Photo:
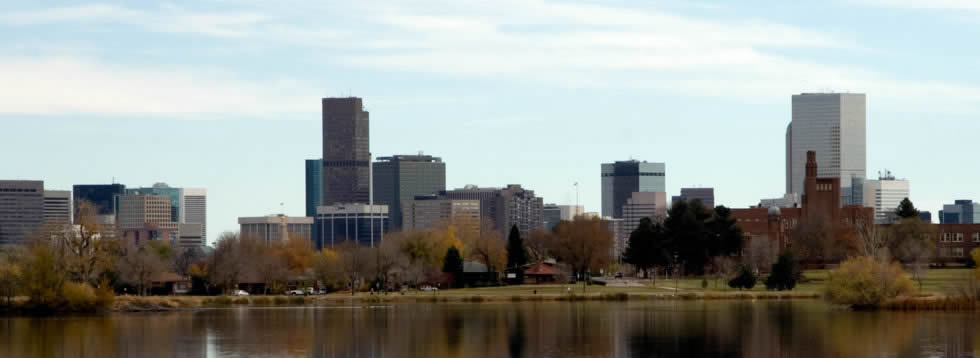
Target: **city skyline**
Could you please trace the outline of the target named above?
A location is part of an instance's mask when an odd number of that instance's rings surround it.
[[[0,121],[15,135],[0,145],[4,152],[17,152],[0,170],[0,178],[44,180],[46,190],[68,190],[75,184],[118,182],[138,188],[163,180],[177,187],[208,188],[209,242],[224,230],[234,230],[237,217],[278,213],[301,216],[304,206],[303,159],[320,157],[320,97],[353,95],[364,98],[372,119],[372,157],[423,151],[450,163],[445,186],[522,184],[550,203],[575,204],[578,181],[579,204],[598,212],[601,192],[595,164],[630,158],[665,163],[672,169],[666,193],[677,196],[681,187],[715,187],[719,204],[744,208],[784,192],[784,138],[794,93],[835,91],[867,93],[867,172],[891,168],[915,183],[912,199],[918,207],[935,213],[952,200],[980,198],[980,190],[971,182],[980,170],[944,153],[969,153],[972,134],[980,131],[975,52],[935,33],[954,32],[967,36],[977,35],[980,26],[959,21],[957,8],[912,9],[859,0],[845,13],[834,3],[745,7],[723,2],[702,8],[693,4],[648,6],[598,5],[530,1],[503,4],[479,17],[454,4],[425,22],[406,21],[422,15],[397,3],[376,17],[354,3],[339,21],[302,22],[327,12],[316,4],[292,10],[237,5],[222,15],[191,3],[143,8],[123,4],[71,5],[4,4],[0,40],[11,51],[0,55],[0,79],[29,85],[6,90],[0,98]],[[446,52],[474,38],[488,38],[486,52]],[[308,48],[312,40],[346,28],[353,41],[323,40],[324,47]],[[851,20],[885,16],[893,22],[862,24]],[[546,52],[526,51],[528,43],[547,43]],[[43,46],[27,35],[38,30],[47,34]],[[563,56],[562,49],[581,49],[582,56]],[[173,158],[166,167],[145,158]],[[86,146],[69,145],[80,138],[93,138]],[[197,14],[217,16],[187,24]],[[512,10],[521,10],[527,17],[507,18]],[[589,22],[570,14],[594,13]],[[291,38],[282,24],[296,23]],[[74,93],[99,93],[99,97],[66,95]],[[724,33],[722,40],[709,38],[708,33]],[[908,22],[931,31],[907,29]],[[104,33],[97,39],[76,33]],[[388,58],[394,48],[406,53]],[[833,14],[832,18],[800,14]]]

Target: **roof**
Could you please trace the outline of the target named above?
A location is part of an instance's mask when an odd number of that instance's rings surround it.
[[[488,267],[484,264],[478,262],[472,261],[465,261],[463,267],[464,265],[463,272],[466,273],[478,273],[489,272]]]
[[[529,267],[525,270],[525,275],[556,275],[557,271],[553,266],[542,262],[533,265]]]

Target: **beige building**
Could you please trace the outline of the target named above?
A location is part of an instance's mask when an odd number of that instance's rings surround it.
[[[125,195],[120,197],[118,226],[123,238],[136,240],[138,243],[142,240],[161,240],[171,242],[177,242],[179,223],[172,220],[171,209],[171,200],[169,196],[163,195]]]
[[[311,237],[312,227],[314,219],[311,217],[290,217],[283,215],[271,215],[260,217],[239,217],[238,221],[240,225],[240,235],[243,237],[253,237],[261,239],[268,242],[273,241],[286,240],[297,237],[309,239]]]
[[[451,221],[466,223],[470,223],[470,229],[478,230],[481,216],[479,200],[463,200],[443,199],[428,196],[424,197],[420,196],[405,202],[402,209],[403,230],[426,230],[431,229],[443,223]]]
[[[624,231],[631,232],[638,226],[641,219],[647,217],[656,222],[662,222],[667,214],[667,196],[665,192],[634,192],[626,201],[622,208]]]

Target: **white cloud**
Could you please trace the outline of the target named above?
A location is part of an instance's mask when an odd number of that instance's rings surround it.
[[[919,9],[952,10],[980,10],[980,1],[972,0],[857,0],[857,2],[874,6],[892,8]]]
[[[184,114],[191,118],[197,115],[234,114],[274,119],[299,113],[315,113],[319,90],[288,80],[260,83],[241,79],[216,71],[158,68],[154,70],[104,64],[72,58],[0,58],[0,82],[7,85],[0,87],[0,114],[55,114],[78,113],[139,114]]]

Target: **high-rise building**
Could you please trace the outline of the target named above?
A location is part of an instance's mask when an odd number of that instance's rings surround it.
[[[183,212],[184,206],[183,204],[184,196],[182,188],[173,188],[165,183],[155,183],[152,187],[129,188],[126,189],[126,195],[163,195],[169,197],[171,201],[171,220],[178,223],[182,221],[183,217]]]
[[[624,221],[625,229],[630,232],[636,229],[643,218],[648,218],[655,222],[662,222],[667,214],[667,196],[665,192],[634,192],[622,207],[622,213]]]
[[[305,195],[306,217],[314,217],[316,214],[316,208],[321,205],[323,198],[323,194],[322,187],[323,183],[322,170],[322,159],[307,159],[305,162]]]
[[[72,190],[73,218],[74,222],[78,222],[79,206],[82,202],[87,202],[93,205],[96,213],[99,217],[100,224],[107,225],[115,225],[117,215],[119,206],[119,198],[125,194],[125,186],[121,184],[96,184],[94,185],[74,185]]]
[[[605,225],[606,230],[612,234],[613,239],[613,243],[611,255],[616,262],[621,262],[622,255],[627,245],[629,236],[635,228],[629,229],[625,227],[625,220],[620,218],[603,217],[602,221]]]
[[[172,213],[171,198],[166,195],[144,194],[122,195],[119,200],[118,219],[118,227],[123,239],[134,240],[138,243],[144,240],[158,240],[176,244],[178,237],[179,223],[172,220]]]
[[[943,205],[943,209],[939,213],[940,223],[945,224],[980,224],[980,203],[973,202],[972,200],[954,200],[954,204],[947,204]]]
[[[67,225],[72,223],[72,215],[71,192],[66,190],[44,190],[44,221],[45,225]]]
[[[665,163],[650,163],[633,160],[628,161],[619,161],[612,163],[603,163],[601,167],[602,203],[601,216],[618,218],[622,218],[622,207],[634,192],[666,192],[665,177]]]
[[[523,237],[527,237],[534,230],[542,227],[543,199],[535,196],[534,191],[525,189],[520,185],[512,184],[504,188],[481,188],[474,185],[468,185],[463,188],[439,192],[439,197],[460,200],[480,200],[481,227],[491,227],[500,232],[504,239],[508,235],[511,227],[516,225]]]
[[[863,205],[874,209],[875,221],[878,224],[886,224],[892,222],[895,216],[894,213],[903,199],[908,198],[910,193],[908,180],[900,179],[895,179],[890,172],[886,172],[876,180],[868,180],[864,181],[863,190],[864,194]]]
[[[681,194],[678,196],[673,196],[671,202],[684,201],[690,202],[698,199],[708,210],[713,209],[715,205],[714,192],[714,188],[681,188]]]
[[[348,241],[353,241],[365,246],[379,245],[384,239],[384,234],[390,231],[390,223],[387,205],[351,204],[337,204],[318,207],[311,238],[317,249],[333,246]]]
[[[427,230],[435,228],[441,224],[448,223],[465,226],[459,229],[472,230],[479,230],[480,216],[480,200],[463,200],[441,199],[435,195],[417,196],[411,200],[403,201],[402,218],[403,230]]]
[[[200,236],[202,240],[200,245],[204,246],[207,242],[207,192],[205,188],[183,188],[183,208],[182,223],[189,224],[200,224],[201,230]]]
[[[399,229],[403,227],[402,207],[404,202],[412,200],[417,196],[425,196],[434,194],[445,189],[445,165],[438,156],[420,155],[396,155],[389,157],[379,157],[377,162],[373,162],[373,196],[374,204],[388,205],[393,229]]]
[[[43,181],[21,180],[0,180],[0,246],[11,244],[25,244],[34,234],[39,232],[44,221],[44,188]]]
[[[203,231],[202,224],[198,223],[179,223],[178,228],[178,244],[180,248],[199,247],[206,246],[206,238],[202,235]]]
[[[270,215],[261,217],[239,217],[238,221],[240,225],[240,235],[243,237],[249,237],[259,239],[267,242],[285,240],[296,238],[309,239],[312,234],[313,218],[309,217],[290,217],[283,215]]]
[[[863,199],[852,197],[852,178],[866,178],[866,94],[824,93],[804,93],[792,96],[792,122],[787,126],[786,139],[786,193],[802,193],[804,185],[806,157],[808,150],[816,152],[820,178],[839,178],[841,187],[841,203],[845,205],[860,204]]]
[[[370,180],[369,113],[363,109],[362,98],[350,97],[346,98],[322,98],[323,147],[322,166],[322,205],[328,205],[351,203],[368,203],[370,194]]]
[[[558,205],[554,204],[544,204],[542,210],[542,221],[543,229],[547,231],[552,231],[557,225],[561,220],[561,209]]]
[[[580,205],[559,205],[560,215],[560,220],[565,221],[569,221],[573,220],[576,216],[582,216],[587,214],[584,209],[584,206]]]

